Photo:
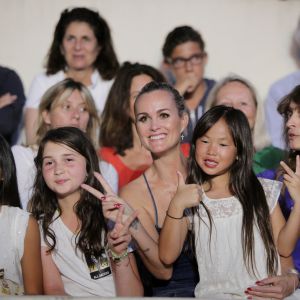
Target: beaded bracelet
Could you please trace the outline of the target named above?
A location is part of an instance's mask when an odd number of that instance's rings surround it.
[[[184,215],[183,215],[180,217],[174,217],[170,215],[169,214],[167,210],[166,212],[166,216],[167,216],[172,219],[179,220],[183,219]]]
[[[114,252],[111,250],[109,250],[110,254],[110,256],[113,262],[117,263],[121,261],[127,257],[129,253],[128,254],[128,249],[126,249],[122,254],[118,254]]]

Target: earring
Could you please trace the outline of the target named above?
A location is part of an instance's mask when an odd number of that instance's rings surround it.
[[[181,133],[181,141],[183,141],[184,137],[184,135],[185,134]]]

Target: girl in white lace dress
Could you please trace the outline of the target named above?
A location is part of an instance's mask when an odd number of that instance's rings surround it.
[[[277,202],[281,186],[279,182],[265,179],[259,181],[252,170],[252,163],[253,149],[250,128],[243,113],[230,107],[216,106],[203,115],[195,128],[191,148],[187,184],[185,184],[182,175],[178,174],[179,180],[177,192],[170,204],[160,238],[159,246],[161,260],[170,265],[177,257],[181,251],[189,226],[193,229],[195,248],[197,258],[200,280],[195,290],[195,297],[227,298],[246,297],[252,293],[255,285],[262,285],[262,280],[270,276],[277,279],[281,271],[279,256],[276,248],[279,234],[285,223],[283,216]],[[293,286],[297,280],[294,276],[287,280],[290,288],[285,292],[285,296],[293,292]],[[271,292],[274,298],[282,292],[277,289],[270,291],[267,287],[266,292]],[[262,294],[256,296],[273,297],[268,294]],[[279,285],[276,280],[273,285]]]
[[[22,210],[17,186],[16,169],[12,153],[9,146],[3,137],[0,134],[0,274],[0,295],[43,294],[42,281],[42,272],[40,252],[40,239],[38,226],[36,221],[26,212]]]

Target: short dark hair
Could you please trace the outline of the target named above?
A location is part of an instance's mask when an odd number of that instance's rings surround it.
[[[158,82],[152,81],[144,86],[143,88],[137,96],[134,106],[135,113],[136,111],[136,104],[138,101],[143,95],[151,92],[160,90],[161,91],[165,91],[169,93],[172,97],[175,103],[176,107],[178,111],[178,115],[181,117],[186,111],[185,105],[184,102],[184,98],[180,95],[178,91],[169,84],[164,82]]]
[[[170,32],[167,36],[164,44],[162,49],[163,55],[165,59],[170,57],[175,47],[179,45],[190,41],[198,43],[201,50],[205,52],[205,43],[202,37],[198,31],[189,26],[179,26],[181,27],[177,27]]]
[[[101,47],[101,50],[94,64],[95,69],[97,69],[103,79],[108,80],[112,79],[115,75],[119,67],[119,64],[114,50],[109,27],[106,21],[101,17],[99,13],[84,7],[79,7],[71,9],[66,9],[62,12],[59,20],[56,26],[54,33],[52,44],[49,50],[46,64],[47,74],[54,74],[61,70],[65,69],[66,65],[65,59],[60,49],[66,30],[70,23],[75,22],[85,22],[90,26],[94,33],[98,43]]]
[[[296,104],[300,110],[300,85],[297,85],[291,92],[282,98],[279,104],[277,109],[279,113],[283,116],[284,120],[284,134],[286,143],[288,146],[288,131],[286,125],[290,115],[290,105],[292,102]],[[297,154],[299,154],[298,151]]]
[[[118,72],[110,91],[101,117],[100,138],[100,146],[114,147],[117,154],[124,155],[125,150],[133,147],[132,120],[129,114],[130,100],[130,90],[132,81],[135,76],[142,75],[147,75],[155,81],[162,82],[166,81],[162,74],[156,69],[148,65],[136,63],[125,62],[121,67]]]

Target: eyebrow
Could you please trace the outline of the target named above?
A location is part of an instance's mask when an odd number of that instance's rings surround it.
[[[156,110],[158,111],[155,113],[160,113],[164,111],[169,111],[170,113],[171,110],[167,108],[163,108],[163,109]],[[138,113],[137,115],[141,115],[141,114],[145,115],[149,115],[149,113],[145,112],[140,112],[142,113]]]
[[[67,154],[69,153],[66,153],[62,155],[63,157],[76,156],[75,154],[71,153]],[[49,155],[48,156],[44,156],[42,159],[42,160],[47,159],[51,159],[54,157]]]

